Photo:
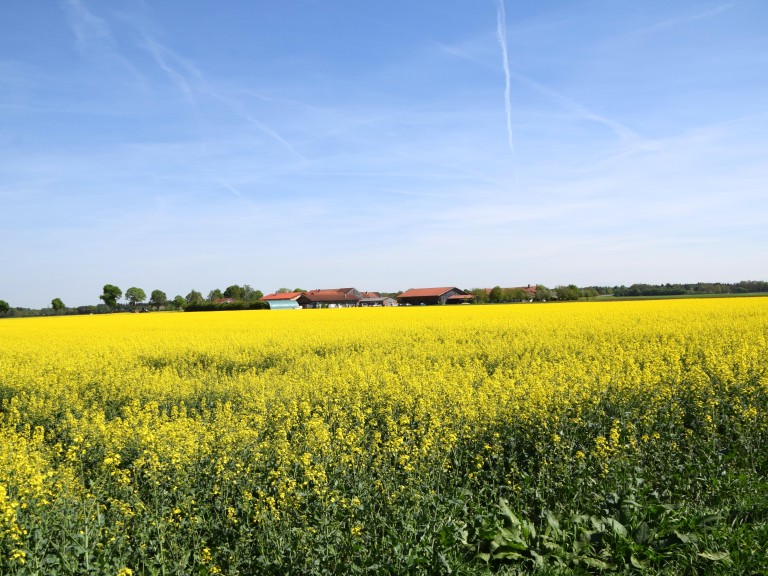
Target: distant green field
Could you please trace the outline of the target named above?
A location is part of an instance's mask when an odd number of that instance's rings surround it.
[[[768,296],[768,293],[755,292],[749,293],[735,294],[731,293],[721,294],[694,294],[674,295],[652,296],[624,296],[602,295],[590,300],[601,301],[623,301],[646,300],[681,299],[720,298],[755,297],[763,297]]]

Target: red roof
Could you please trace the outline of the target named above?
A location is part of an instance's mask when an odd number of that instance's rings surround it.
[[[366,298],[381,298],[381,294],[377,292],[369,291],[365,292],[362,292],[363,297]]]
[[[410,289],[402,293],[398,296],[399,298],[420,297],[439,297],[451,290],[455,290],[455,287],[441,287],[439,288],[426,288]]]
[[[277,293],[266,295],[260,299],[269,301],[288,300],[294,300],[301,296],[302,292],[289,292],[285,293]]]
[[[359,301],[360,297],[354,288],[342,288],[338,289],[326,289],[310,290],[303,295],[312,302],[322,302],[327,301],[336,302],[345,300],[352,301]]]

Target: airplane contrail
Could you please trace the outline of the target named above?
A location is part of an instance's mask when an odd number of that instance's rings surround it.
[[[511,82],[507,46],[504,0],[497,0],[498,9],[497,14],[497,36],[502,53],[503,63],[503,67],[505,75],[505,91],[504,95],[507,126],[508,141],[511,152],[514,158],[515,152],[513,137],[511,111],[511,90],[510,86]]]
[[[175,56],[170,50],[150,37],[145,37],[144,46],[151,54],[160,68],[165,72],[183,94],[185,98],[190,104],[195,105],[195,100],[194,91],[184,74],[180,72],[171,65],[169,60]]]

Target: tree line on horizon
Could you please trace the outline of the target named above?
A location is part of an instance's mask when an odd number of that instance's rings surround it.
[[[50,307],[35,309],[11,306],[7,301],[0,299],[0,317],[15,317],[53,315],[67,315],[170,310],[261,309],[263,293],[247,284],[229,286],[223,291],[217,288],[209,291],[206,297],[194,288],[185,296],[177,295],[170,300],[164,291],[158,289],[151,291],[149,298],[142,288],[130,287],[124,293],[117,285],[105,284],[99,297],[101,304],[72,307],[66,306],[61,298],[53,298]],[[596,286],[578,287],[574,284],[558,286],[552,289],[539,284],[533,294],[522,288],[476,288],[467,290],[479,304],[531,301],[539,302],[554,301],[573,301],[581,299],[591,299],[601,296],[632,297],[683,296],[687,295],[768,293],[768,281],[748,280],[734,283],[643,284],[639,283],[628,286]],[[303,288],[279,288],[275,293],[306,292]],[[400,292],[381,294],[396,297]]]
[[[181,310],[206,303],[214,304],[223,300],[243,302],[257,302],[263,297],[263,293],[247,284],[241,285],[232,285],[223,290],[217,288],[210,291],[205,298],[201,292],[193,289],[185,296],[178,295],[169,300],[165,292],[158,290],[154,290],[148,299],[143,289],[136,287],[128,288],[124,295],[119,287],[107,283],[103,288],[103,293],[98,297],[110,310],[115,311],[122,308],[131,311],[143,311],[164,309]],[[125,304],[118,303],[122,299],[126,300]]]

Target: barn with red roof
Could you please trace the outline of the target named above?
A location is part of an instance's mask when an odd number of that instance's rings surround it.
[[[340,288],[336,289],[323,289],[311,290],[300,295],[297,300],[298,304],[303,308],[336,308],[357,307],[363,298],[363,294],[355,288]]]
[[[290,309],[296,309],[300,307],[297,301],[299,297],[304,293],[301,292],[280,292],[271,294],[262,297],[261,300],[267,302],[271,310]]]
[[[397,298],[399,305],[420,305],[453,304],[469,303],[474,299],[473,295],[456,287],[439,287],[437,288],[412,288],[400,294]]]

